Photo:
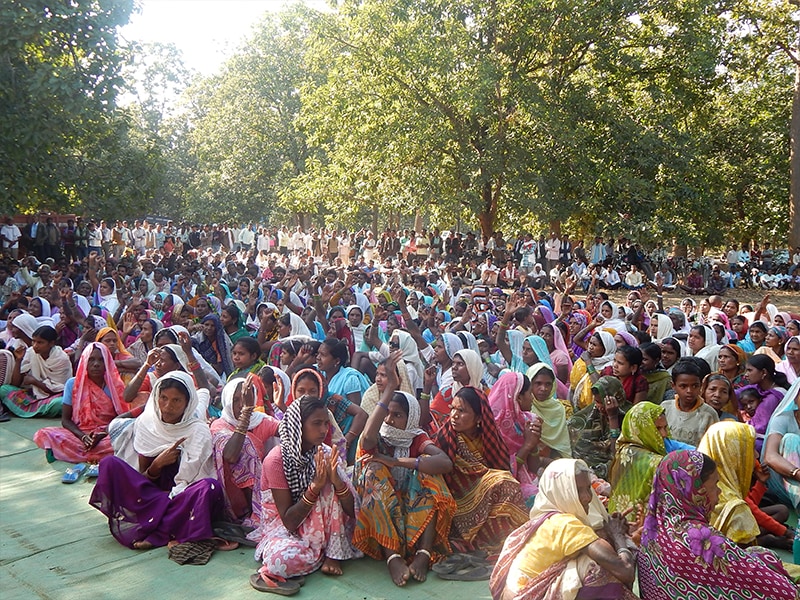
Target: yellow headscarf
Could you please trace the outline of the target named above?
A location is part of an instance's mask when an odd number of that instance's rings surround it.
[[[756,431],[752,426],[732,421],[722,421],[709,427],[699,444],[697,450],[711,457],[716,463],[720,479],[719,483],[720,493],[719,501],[709,517],[710,524],[736,543],[745,544],[754,541],[761,531],[750,508],[744,499],[748,495],[754,468]]]

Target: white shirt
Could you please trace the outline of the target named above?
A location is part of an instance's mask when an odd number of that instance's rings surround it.
[[[0,234],[3,238],[3,248],[18,248],[19,246],[18,240],[21,236],[21,233],[18,227],[13,223],[10,225],[3,225],[0,229]]]

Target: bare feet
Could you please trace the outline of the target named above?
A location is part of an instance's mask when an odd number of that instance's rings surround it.
[[[342,567],[341,569],[340,561],[327,557],[326,558],[322,565],[321,570],[324,574],[338,576],[343,574]]]
[[[387,565],[392,579],[395,585],[401,587],[405,585],[409,579],[410,575],[410,570],[400,555],[395,555],[393,559],[389,559]]]
[[[418,550],[413,560],[409,566],[408,570],[415,580],[422,582],[426,581],[431,558],[430,557],[429,553],[423,550]]]
[[[148,550],[153,548],[153,544],[148,541],[144,540],[142,541],[138,541],[133,543],[133,547],[134,549],[143,550]]]

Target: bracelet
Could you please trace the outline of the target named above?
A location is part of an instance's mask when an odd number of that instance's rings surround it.
[[[301,496],[301,499],[304,504],[309,507],[313,507],[313,506],[316,501],[316,497],[313,502],[307,498],[304,492]]]
[[[592,365],[591,364],[587,366],[587,373],[591,374],[590,375],[594,374],[598,373],[597,372],[596,368]]]
[[[660,294],[658,294],[655,296],[659,299],[663,299],[664,296]]]
[[[616,438],[620,437],[621,433],[621,429],[609,429],[609,436],[616,439]]]
[[[313,501],[315,501],[319,498],[319,494],[313,491],[313,490],[310,485],[309,488],[305,491],[303,495],[307,493],[310,498],[313,498]]]
[[[381,402],[380,401],[377,405],[377,407],[379,407],[387,411],[387,413],[389,409],[388,405]]]
[[[800,473],[800,468],[795,468],[791,473],[790,477],[793,479],[795,479],[797,478],[797,474]]]
[[[519,456],[517,454],[515,457],[516,462],[520,465],[525,465],[526,463],[526,461]]]
[[[415,465],[415,470],[418,471],[419,471],[421,456],[419,456],[416,458]]]
[[[189,370],[193,372],[199,369],[201,367],[200,366],[199,362],[195,361],[194,362],[188,363]]]
[[[147,478],[153,480],[158,479],[159,476],[154,476],[150,473],[149,468],[151,467],[149,467],[145,470],[144,474]]]
[[[499,328],[507,329],[509,328],[509,324],[508,324],[501,322],[498,325]]]
[[[618,555],[622,553],[627,553],[632,560],[633,558],[633,552],[628,548],[620,548],[616,551]]]
[[[421,392],[420,395],[420,399],[423,400],[429,401],[431,398],[431,394],[429,393]]]
[[[349,488],[345,485],[343,489],[341,491],[339,490],[334,489],[336,495],[340,497],[344,497],[345,496],[350,492]]]

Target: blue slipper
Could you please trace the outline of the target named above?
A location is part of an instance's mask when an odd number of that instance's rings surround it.
[[[87,469],[87,465],[84,463],[79,463],[67,469],[62,477],[62,483],[69,484],[76,483],[83,474]]]
[[[97,478],[99,475],[99,463],[90,464],[86,472],[86,478]]]

